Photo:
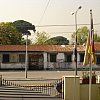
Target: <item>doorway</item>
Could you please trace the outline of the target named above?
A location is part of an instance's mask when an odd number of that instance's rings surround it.
[[[29,70],[40,70],[44,69],[43,58],[43,54],[29,54]]]

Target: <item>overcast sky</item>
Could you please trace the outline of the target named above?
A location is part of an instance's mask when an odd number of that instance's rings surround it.
[[[94,10],[93,11],[93,15],[94,23],[96,24],[100,23],[100,0],[0,0],[0,22],[12,22],[18,20],[24,20],[29,22],[35,25],[35,26],[48,25],[71,25],[75,24],[75,16],[70,14],[72,13],[70,12],[75,12],[79,6],[82,6],[82,9],[79,10],[77,14],[77,23],[80,24],[89,24],[90,22],[90,9]],[[53,36],[58,35],[62,35],[68,38],[69,38],[72,33],[68,33],[75,31],[75,26],[63,26],[61,27],[40,27],[42,28],[36,27],[37,32],[38,31],[44,31],[48,33]],[[100,24],[94,26],[95,31],[99,34],[100,32]],[[83,26],[78,26],[78,28],[81,27]],[[64,32],[66,33],[61,33]],[[49,4],[47,3],[49,2]],[[44,12],[45,10],[45,14]],[[47,5],[48,4],[48,7]],[[53,34],[50,34],[51,33]]]

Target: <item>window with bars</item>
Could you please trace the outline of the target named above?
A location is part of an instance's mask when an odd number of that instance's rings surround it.
[[[80,53],[80,62],[83,62],[84,60],[84,54],[82,53]]]
[[[9,54],[3,54],[3,61],[1,62],[5,63],[8,63],[10,60]]]
[[[97,62],[96,60],[96,64],[100,64],[100,55],[97,55],[96,58]]]
[[[57,54],[53,53],[51,54],[50,55],[50,62],[56,62],[56,60]]]
[[[72,62],[72,54],[70,52],[69,54],[65,54],[65,62]]]
[[[24,61],[25,63],[25,54],[19,54],[19,62],[23,63]]]

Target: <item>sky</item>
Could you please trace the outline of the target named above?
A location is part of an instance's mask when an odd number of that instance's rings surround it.
[[[100,11],[99,13],[100,7],[100,0],[0,0],[0,22],[12,22],[18,20],[24,20],[29,22],[36,26],[36,31],[43,32],[43,31],[45,32],[52,37],[57,36],[64,36],[69,39],[73,31],[74,33],[75,31],[75,15],[72,15],[71,13],[76,11],[79,6],[82,6],[82,8],[78,10],[77,15],[77,24],[90,24],[90,9],[92,9],[93,13],[93,18],[94,24],[98,24],[96,25],[94,25],[94,29],[98,35],[99,33],[100,35]],[[54,26],[44,27],[40,27],[38,26],[43,26],[45,25],[74,25],[72,26]],[[33,33],[32,38],[35,37],[35,33]],[[78,25],[78,29],[79,28],[83,26]],[[87,27],[90,28],[90,26]]]

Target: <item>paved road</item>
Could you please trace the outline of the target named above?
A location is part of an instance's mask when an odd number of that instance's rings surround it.
[[[28,71],[27,75],[28,77],[28,79],[55,79],[62,78],[62,76],[69,75],[74,75],[74,72],[72,71]],[[0,74],[2,74],[4,78],[13,79],[13,78],[18,79],[16,78],[21,79],[25,79],[25,72],[23,71],[4,71],[2,72],[1,70]]]
[[[25,76],[25,72],[23,71],[1,71],[0,73],[4,79],[12,81],[16,81],[16,82],[16,83],[20,83],[19,82],[23,84],[32,84],[36,82],[37,85],[39,83],[40,84],[44,82],[46,83],[53,82],[55,81],[53,80],[60,79],[64,76],[71,75],[75,75],[75,71],[28,71],[27,74],[28,78],[26,80]],[[78,71],[78,75],[81,77],[82,76],[82,72],[80,71]],[[100,71],[96,71],[96,74],[99,75],[100,75]],[[17,81],[15,80],[19,80]]]
[[[59,79],[63,77],[61,76],[71,75],[75,75],[75,71],[28,71],[27,74],[28,78],[26,79],[25,76],[25,72],[23,71],[0,71],[0,74],[4,77],[2,78],[11,79],[17,79],[19,80],[22,79],[20,80],[24,79],[29,80],[36,79]],[[80,71],[78,71],[78,75],[81,76],[82,76],[82,72]],[[99,75],[100,75],[100,71],[96,71],[96,74]]]
[[[0,100],[62,100],[64,99],[56,98],[4,98],[0,97]]]

